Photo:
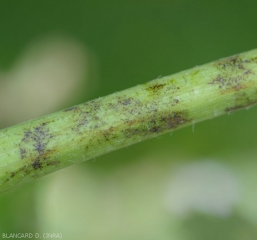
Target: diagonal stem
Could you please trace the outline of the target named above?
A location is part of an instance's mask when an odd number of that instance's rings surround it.
[[[236,110],[247,107],[257,103],[257,49],[240,54],[162,78],[157,79],[141,85],[78,105],[55,113],[8,128],[0,130],[0,192],[6,191],[12,187],[35,178],[42,176],[62,168],[106,153],[168,132],[186,126]]]

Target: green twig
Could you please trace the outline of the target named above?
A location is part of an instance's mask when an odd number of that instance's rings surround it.
[[[19,184],[65,167],[141,141],[186,126],[255,104],[257,100],[257,50],[251,51],[220,60],[166,77],[160,78],[144,84],[104,97],[46,116],[5,129],[0,131],[0,192],[5,191]]]

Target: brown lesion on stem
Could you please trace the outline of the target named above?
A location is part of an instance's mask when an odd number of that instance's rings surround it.
[[[229,58],[223,59],[219,61],[218,60],[217,66],[218,68],[226,70],[228,68],[232,69],[233,70],[238,70],[236,69],[244,70],[245,68],[244,64],[248,62],[244,60],[238,55],[234,55],[236,56],[233,56]]]
[[[151,94],[155,95],[160,93],[160,91],[167,85],[164,83],[157,83],[151,84],[153,83],[148,83],[146,89],[149,94]]]
[[[19,168],[15,171],[10,172],[8,177],[5,182],[8,182],[10,179],[15,178],[23,177],[27,175],[37,176],[37,170],[40,169],[42,170],[44,167],[49,166],[56,165],[60,163],[60,161],[50,159],[52,152],[56,150],[52,148],[50,149],[48,146],[50,142],[55,136],[51,134],[46,122],[44,122],[36,126],[29,129],[25,129],[22,137],[18,146],[20,151],[20,156],[23,166]]]
[[[12,179],[16,177],[17,178],[23,178],[29,175],[29,176],[34,177],[38,177],[38,171],[36,170],[41,170],[49,166],[55,166],[61,163],[60,162],[59,160],[51,160],[50,157],[53,153],[53,151],[48,151],[48,152],[37,157],[33,159],[28,163],[26,163],[21,167],[16,170],[9,173],[9,177],[6,179],[4,183],[6,183]]]
[[[31,156],[39,156],[44,154],[48,151],[47,146],[51,140],[51,139],[55,137],[51,134],[49,129],[48,128],[46,123],[41,123],[41,124],[37,126],[30,129],[26,129],[22,138],[19,145],[21,157],[21,159],[25,159],[30,157]]]
[[[68,114],[67,116],[72,119],[72,125],[70,128],[70,130],[76,134],[83,134],[84,130],[88,123],[99,119],[98,118],[96,115],[97,112],[100,107],[100,103],[98,99],[87,102],[82,105],[76,106],[71,107],[62,111]]]
[[[242,59],[240,55],[236,55],[226,59],[223,59],[213,64],[218,70],[219,74],[212,80],[207,83],[213,85],[217,85],[220,90],[221,93],[223,94],[229,91],[240,91],[245,88],[245,84],[249,81],[249,75],[254,74],[251,69],[248,68],[248,64],[252,61]]]
[[[122,131],[124,135],[126,138],[130,138],[136,136],[136,135],[140,136],[145,137],[154,133],[157,134],[163,133],[172,129],[175,129],[184,124],[186,124],[192,121],[192,120],[188,118],[188,113],[185,109],[181,111],[176,111],[169,113],[158,113],[155,115],[150,116],[146,118],[140,119],[140,121],[132,122],[134,123],[128,122],[127,125],[129,126]]]

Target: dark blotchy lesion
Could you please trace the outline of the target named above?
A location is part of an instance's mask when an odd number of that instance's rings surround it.
[[[47,145],[53,136],[50,132],[48,128],[47,129],[46,124],[42,123],[42,124],[29,130],[24,131],[24,135],[22,139],[21,138],[20,151],[21,157],[22,159],[26,157],[27,157],[28,154],[32,153],[31,151],[37,152],[37,155],[40,155],[44,153]],[[34,147],[34,149],[32,150],[26,149],[26,146],[30,146],[28,145],[33,145]]]
[[[10,178],[14,177],[16,173],[14,172],[10,172]]]
[[[127,123],[128,127],[127,128],[123,130],[123,133],[126,138],[130,138],[135,136],[137,135],[143,137],[147,136],[154,133],[163,133],[170,130],[178,128],[179,126],[187,123],[191,121],[192,120],[188,118],[188,114],[187,111],[177,111],[175,112],[168,113],[166,114],[158,113],[154,115],[148,119],[142,118],[139,122],[133,121],[135,122],[131,121]]]
[[[209,84],[216,84],[220,87],[219,88],[223,90],[228,89],[233,89],[237,91],[243,88],[241,81],[244,79],[239,77],[231,77],[219,74],[214,80],[208,83]]]
[[[233,56],[229,58],[220,60],[217,64],[220,68],[225,70],[225,69],[229,68],[235,70],[235,69],[239,69],[241,70],[245,69],[244,64],[244,63],[248,62],[243,60],[244,59],[241,59],[239,55],[235,55],[237,56]]]
[[[217,62],[214,66],[218,69],[219,73],[214,79],[207,83],[214,85],[218,85],[219,89],[220,89],[221,93],[225,93],[227,91],[239,91],[244,88],[244,83],[248,80],[248,76],[254,73],[250,70],[249,70],[247,65],[250,61],[241,58],[240,55],[236,55],[238,56],[234,56],[227,59],[223,59]]]
[[[208,83],[209,84],[218,84],[220,89],[221,88],[225,85],[226,80],[219,74],[215,79]]]
[[[155,84],[149,84],[151,85],[146,88],[147,91],[155,94],[159,92],[160,90],[164,88],[166,84],[162,84],[159,83]]]
[[[70,116],[73,120],[73,126],[69,129],[77,134],[82,134],[84,133],[84,129],[87,125],[88,123],[98,119],[97,114],[98,111],[100,107],[100,103],[101,103],[100,99],[96,99],[89,102],[84,103],[83,105],[71,107],[63,111],[68,112],[69,112]]]
[[[26,149],[20,147],[20,151],[21,159],[24,159],[26,155]]]
[[[118,99],[118,101],[117,102],[122,105],[124,106],[129,105],[132,103],[133,99],[131,98],[126,98],[122,99]]]
[[[20,141],[19,146],[20,157],[22,162],[22,166],[15,171],[7,172],[9,176],[4,183],[10,182],[12,178],[23,178],[26,176],[37,177],[39,173],[38,170],[43,168],[47,166],[56,166],[61,161],[52,159],[51,155],[55,149],[53,148],[49,148],[48,146],[50,142],[55,136],[51,134],[48,123],[44,122],[36,126],[29,129],[25,129]]]
[[[186,123],[192,121],[188,119],[185,113],[186,112],[181,111],[177,111],[172,113],[166,116],[162,116],[161,119],[162,123],[166,125],[168,129],[174,129],[178,127],[180,125],[184,123]]]
[[[31,159],[31,165],[30,165],[34,170],[41,169],[44,164],[42,164],[48,161],[47,155],[48,156],[49,155],[52,150],[53,149],[48,149],[47,147],[52,138],[54,138],[54,137],[50,132],[49,128],[47,127],[47,123],[41,123],[41,124],[37,126],[30,129],[25,130],[19,146],[21,158],[23,160],[27,160]],[[27,169],[30,167],[28,166],[26,168]],[[21,170],[25,168],[23,168],[19,169]]]
[[[34,170],[36,170],[40,168],[42,168],[42,164],[40,160],[40,158],[38,158],[30,165],[32,166]]]

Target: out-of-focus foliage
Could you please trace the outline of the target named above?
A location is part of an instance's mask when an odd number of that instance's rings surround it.
[[[254,107],[249,110],[245,110],[205,122],[117,151],[79,165],[65,169],[6,193],[0,196],[0,234],[24,232],[35,233],[53,232],[62,234],[64,239],[108,239],[112,240],[131,239],[175,239],[179,240],[196,239],[257,239],[257,192],[255,188],[257,177],[257,148],[255,138],[257,131],[256,125],[257,111]],[[163,0],[157,1],[103,1],[63,1],[6,1],[0,3],[0,123],[2,127],[61,109],[68,106],[112,93],[159,77],[167,75],[226,56],[256,48],[257,36],[256,32],[257,2],[248,0],[244,1]]]

